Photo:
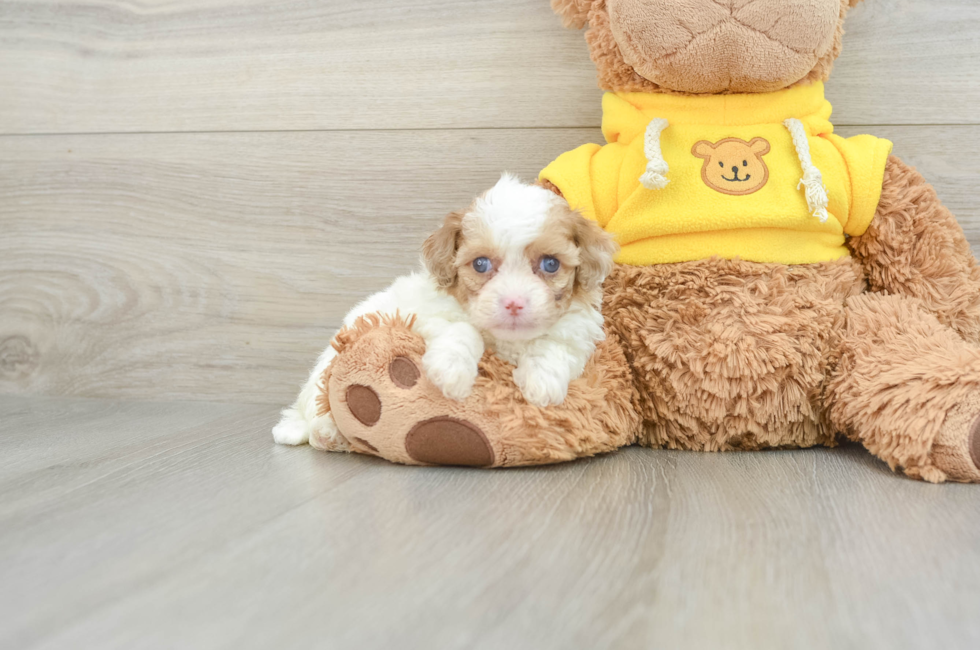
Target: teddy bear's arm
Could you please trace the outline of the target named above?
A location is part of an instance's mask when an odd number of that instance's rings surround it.
[[[872,291],[915,297],[942,322],[951,327],[968,341],[980,343],[980,269],[962,229],[952,214],[940,201],[933,187],[914,169],[892,155],[886,165],[882,194],[874,219],[865,233],[849,240],[850,248],[863,265]]]

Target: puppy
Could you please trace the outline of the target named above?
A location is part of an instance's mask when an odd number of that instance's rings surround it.
[[[350,326],[360,316],[373,313],[416,315],[414,329],[425,339],[426,351],[422,359],[423,372],[449,399],[462,400],[469,396],[478,375],[478,364],[486,348],[516,366],[513,377],[527,402],[542,407],[563,403],[570,382],[581,375],[598,342],[604,337],[601,303],[603,281],[612,268],[617,245],[597,224],[570,210],[565,200],[543,187],[524,184],[506,173],[495,186],[474,201],[466,211],[449,214],[441,228],[423,244],[423,271],[396,279],[391,287],[364,300],[345,317],[344,326]],[[317,417],[318,380],[336,354],[332,347],[325,349],[294,405],[284,411],[272,434],[277,443],[305,444],[314,430],[338,451],[348,447],[329,414]]]

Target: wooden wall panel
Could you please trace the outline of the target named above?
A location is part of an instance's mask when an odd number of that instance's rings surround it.
[[[355,302],[415,266],[419,244],[449,210],[463,206],[507,169],[530,178],[558,153],[601,136],[596,129],[492,130],[447,131],[0,136],[0,392],[132,398],[286,402],[344,314]],[[980,174],[980,126],[940,127],[878,127],[873,132],[897,141],[897,153],[921,167],[960,218],[975,245],[980,243],[980,219],[975,180]],[[847,127],[845,135],[865,130]]]
[[[595,133],[575,130],[516,131],[489,130],[441,132],[282,133],[24,137],[2,139],[0,174],[0,358],[4,359],[0,391],[101,396],[279,400],[290,394],[344,312],[360,298],[415,266],[420,243],[449,210],[467,205],[474,194],[493,184],[503,168],[531,176],[553,156]]]
[[[426,3],[415,0],[216,0],[133,2],[126,0],[33,0],[0,4],[0,133],[52,133],[541,127],[597,127],[600,114],[594,71],[581,34],[563,30],[545,0],[434,0]],[[828,93],[837,108],[837,124],[977,124],[980,101],[980,4],[972,0],[867,0],[849,19],[846,46]]]

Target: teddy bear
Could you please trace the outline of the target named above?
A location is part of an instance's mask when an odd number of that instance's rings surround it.
[[[513,368],[486,352],[473,393],[462,402],[445,398],[420,372],[424,343],[411,329],[411,317],[365,317],[334,339],[339,355],[321,379],[320,411],[332,413],[343,439],[310,439],[317,449],[366,453],[407,464],[497,467],[565,462],[631,445],[682,450],[719,451],[832,446],[845,439],[857,441],[892,468],[922,481],[980,482],[980,270],[960,226],[919,173],[892,154],[892,143],[869,135],[843,139],[835,133],[823,86],[841,49],[845,17],[860,0],[551,0],[567,28],[583,29],[603,96],[603,144],[587,144],[559,156],[540,173],[540,182],[615,237],[622,249],[604,287],[605,339],[562,405],[540,408],[524,402],[512,379]]]

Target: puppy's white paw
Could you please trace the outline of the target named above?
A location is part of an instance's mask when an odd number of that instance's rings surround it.
[[[425,353],[422,358],[423,369],[427,378],[448,398],[458,401],[466,399],[472,392],[473,386],[478,375],[478,360],[471,355],[464,353],[458,350],[445,349],[438,347],[430,347]]]
[[[562,379],[562,373],[539,362],[529,361],[518,365],[513,374],[513,378],[525,399],[528,403],[540,407],[544,407],[561,404],[567,395],[568,387],[568,382]]]
[[[333,417],[329,412],[315,418],[312,423],[310,437],[310,444],[319,450],[341,452],[350,450],[350,443],[340,432]]]
[[[309,439],[309,423],[303,418],[299,412],[292,408],[283,411],[280,422],[272,429],[273,437],[276,443],[284,445],[297,445],[306,444]]]

